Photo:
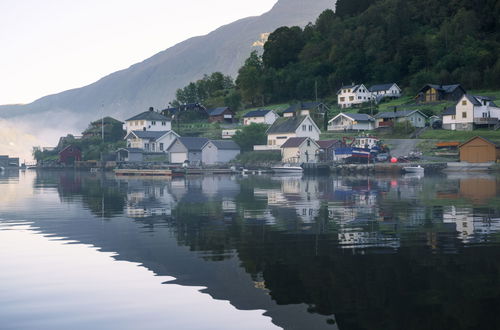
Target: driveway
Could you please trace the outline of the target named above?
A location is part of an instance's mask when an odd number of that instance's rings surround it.
[[[385,139],[383,142],[389,146],[391,155],[397,158],[402,156],[406,156],[413,151],[417,151],[416,145],[424,140],[418,139]]]

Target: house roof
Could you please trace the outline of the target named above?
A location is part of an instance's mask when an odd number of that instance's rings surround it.
[[[293,138],[289,138],[281,147],[282,148],[292,148],[299,147],[304,141],[308,139],[307,137],[291,137]]]
[[[336,144],[340,142],[339,140],[320,140],[315,142],[319,145],[319,147],[323,149],[327,149],[332,147]]]
[[[465,91],[461,86],[460,84],[444,85],[432,84],[428,84],[424,86],[419,92],[423,92],[429,88],[433,88],[441,92],[446,93],[450,93],[454,92],[457,88],[461,88],[465,93]]]
[[[454,106],[449,106],[451,107],[446,107],[442,113],[443,116],[448,115],[456,115],[456,107]]]
[[[290,107],[283,111],[283,113],[287,113],[294,112],[298,110],[310,110],[315,109],[321,106],[326,107],[322,102],[302,102],[291,105]]]
[[[268,114],[272,110],[261,109],[257,109],[259,110],[254,110],[247,113],[242,117],[263,117]]]
[[[71,148],[78,151],[79,152],[81,152],[80,148],[74,145],[69,145],[67,146],[60,151],[59,154],[63,153],[64,152],[68,149]]]
[[[125,121],[142,120],[150,120],[161,121],[169,121],[171,120],[161,114],[153,110],[148,110],[130,118]]]
[[[374,119],[373,117],[367,114],[353,113],[349,113],[345,114],[344,112],[344,115],[349,117],[353,119],[353,120],[360,121],[373,121]]]
[[[221,115],[227,110],[229,110],[229,107],[216,107],[218,108],[211,109],[207,111],[210,117],[211,116],[216,116]]]
[[[100,119],[96,120],[91,123],[93,125],[100,125],[102,121],[105,124],[122,124],[124,123],[112,117],[107,116],[102,119]]]
[[[212,140],[209,142],[211,142],[220,150],[240,150],[240,148],[238,144],[231,140]]]
[[[388,83],[384,84],[380,84],[371,86],[369,89],[370,92],[376,92],[389,90],[395,83]]]
[[[141,139],[148,139],[152,141],[156,141],[157,139],[172,131],[147,131],[137,130],[129,133],[125,138],[126,140],[131,135],[129,134],[134,134],[136,136]]]
[[[178,137],[178,140],[189,150],[201,150],[205,144],[209,141],[207,138],[199,137]]]
[[[297,117],[279,118],[277,119],[273,125],[269,128],[267,132],[268,134],[287,133],[292,133],[296,131],[296,130],[301,124],[308,116],[295,116]]]
[[[284,109],[283,113],[290,113],[295,112],[301,108],[301,104],[299,103],[295,103],[297,104],[294,104],[290,106],[285,110]]]
[[[401,110],[394,112],[394,111],[379,113],[374,117],[376,118],[383,119],[398,118],[407,117],[411,115],[416,112],[420,113],[423,117],[428,117],[422,113],[418,110]]]
[[[465,145],[476,139],[481,139],[486,142],[496,147],[497,148],[499,148],[500,146],[494,142],[490,140],[480,136],[475,136],[463,143],[458,146],[460,148]]]

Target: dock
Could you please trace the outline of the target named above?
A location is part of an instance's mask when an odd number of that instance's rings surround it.
[[[177,174],[172,171],[173,170],[167,169],[115,169],[114,171],[115,175],[124,176],[147,176],[166,177],[170,177]]]

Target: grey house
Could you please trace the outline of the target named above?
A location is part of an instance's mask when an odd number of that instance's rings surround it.
[[[376,122],[376,127],[393,127],[396,122],[403,122],[407,121],[411,123],[415,127],[420,128],[425,127],[427,116],[418,110],[403,110],[399,111],[395,111],[379,113],[375,116]]]
[[[202,150],[205,144],[209,141],[207,138],[193,137],[177,137],[167,150],[170,154],[170,163],[180,164],[187,161],[191,164],[201,164],[202,160]]]
[[[234,141],[228,140],[210,140],[203,146],[202,153],[202,163],[207,165],[222,164],[227,163],[235,158],[240,152],[240,148]]]

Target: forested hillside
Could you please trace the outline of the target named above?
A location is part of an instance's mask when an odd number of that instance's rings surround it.
[[[239,72],[236,84],[245,104],[260,105],[297,99],[314,99],[317,95],[322,98],[333,97],[340,86],[351,82],[376,83],[395,82],[413,92],[427,83],[461,83],[466,89],[500,88],[500,1],[496,0],[338,0],[336,6],[336,11],[326,10],[311,24],[302,29],[298,27],[281,27],[274,31],[265,45],[262,57],[253,52]]]

